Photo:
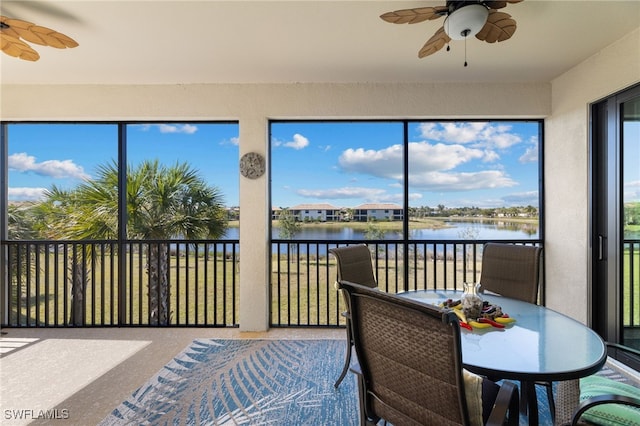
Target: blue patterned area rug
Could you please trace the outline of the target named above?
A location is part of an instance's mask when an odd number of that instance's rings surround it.
[[[359,425],[356,377],[350,372],[337,390],[332,386],[343,366],[346,347],[345,340],[237,340],[197,339],[102,421],[101,425],[271,425],[333,425],[340,426]]]

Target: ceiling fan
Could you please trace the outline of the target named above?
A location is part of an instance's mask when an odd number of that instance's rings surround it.
[[[45,46],[49,46],[61,49],[77,47],[78,43],[74,40],[66,35],[46,27],[39,26],[33,23],[0,15],[0,50],[11,56],[30,61],[37,61],[40,57],[38,53],[27,42],[33,43]]]
[[[453,1],[447,0],[444,6],[427,7],[398,10],[385,13],[379,17],[387,22],[397,24],[413,24],[436,19],[446,15],[444,23],[419,51],[418,57],[423,58],[438,51],[452,40],[462,40],[474,36],[478,39],[489,43],[500,42],[511,38],[516,29],[516,22],[509,14],[495,10],[506,7],[508,3],[518,3],[524,0],[486,1]]]

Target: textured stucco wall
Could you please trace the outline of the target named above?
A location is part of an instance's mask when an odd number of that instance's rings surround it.
[[[567,72],[552,81],[552,112],[545,122],[545,182],[546,234],[545,245],[547,305],[584,322],[588,319],[588,291],[590,242],[588,193],[589,189],[589,105],[621,90],[640,82],[640,32],[639,28]]]

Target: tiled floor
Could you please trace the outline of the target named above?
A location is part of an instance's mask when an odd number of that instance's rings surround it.
[[[0,424],[5,425],[42,424],[93,425],[99,422],[119,404],[196,338],[226,338],[309,339],[328,338],[345,339],[345,331],[340,329],[274,329],[267,332],[241,332],[237,329],[183,328],[158,329],[154,328],[87,328],[83,329],[4,329],[0,341]],[[58,419],[37,419],[38,416],[58,417]]]

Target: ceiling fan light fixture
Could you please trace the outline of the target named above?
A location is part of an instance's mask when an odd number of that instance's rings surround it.
[[[444,23],[444,29],[446,34],[453,40],[462,40],[466,38],[475,36],[484,26],[487,20],[489,14],[489,10],[481,4],[471,4],[460,8],[448,15]]]

